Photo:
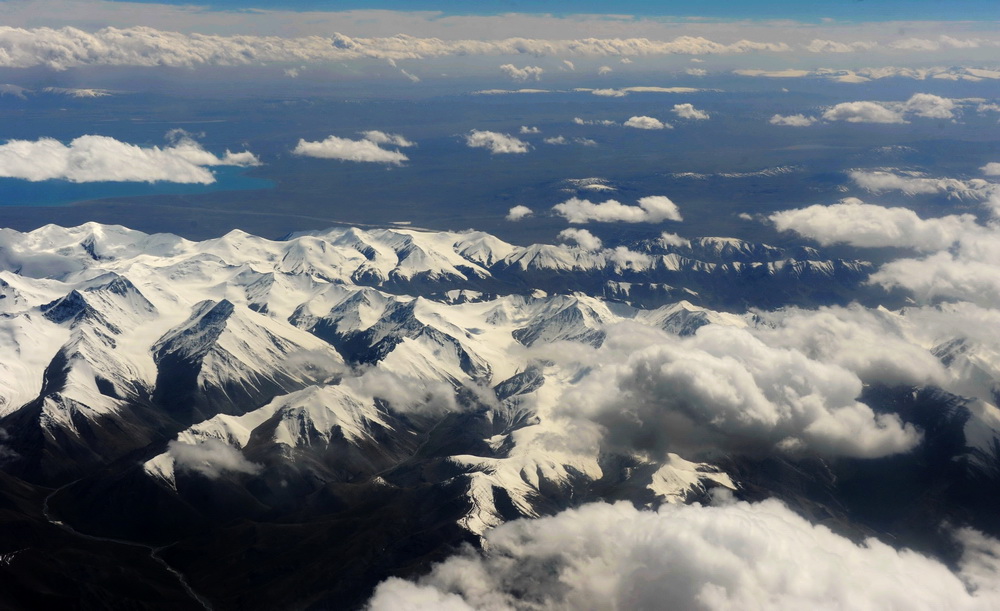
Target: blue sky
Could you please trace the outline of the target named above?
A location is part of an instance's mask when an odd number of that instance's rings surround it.
[[[473,2],[463,0],[281,0],[154,0],[160,4],[189,5],[193,4],[228,10],[254,8],[278,10],[305,10],[334,11],[358,9],[378,9],[407,11],[420,10],[440,11],[446,14],[487,15],[511,12],[567,14],[592,13],[609,13],[656,16],[705,17],[715,19],[788,19],[812,21],[828,18],[846,21],[924,20],[1000,20],[1000,3],[995,0],[837,0],[812,1],[792,0],[714,0],[710,2],[629,0],[621,0],[611,3],[606,0],[478,0]]]

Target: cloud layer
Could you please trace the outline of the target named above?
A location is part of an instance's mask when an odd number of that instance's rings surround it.
[[[465,551],[444,561],[416,583],[393,578],[380,585],[369,603],[371,611],[404,608],[495,611],[513,609],[657,609],[665,605],[679,609],[959,609],[987,609],[1000,604],[1000,576],[996,560],[1000,543],[968,529],[955,533],[964,550],[957,573],[937,561],[908,550],[897,550],[872,538],[859,545],[825,527],[810,524],[775,500],[755,504],[741,503],[710,507],[665,505],[657,512],[637,510],[629,503],[586,505],[551,517],[507,523],[486,534],[488,552]]]

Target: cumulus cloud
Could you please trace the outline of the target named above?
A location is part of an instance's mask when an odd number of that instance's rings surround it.
[[[518,68],[512,64],[505,64],[500,66],[500,70],[504,72],[508,77],[515,81],[522,82],[531,80],[536,81],[541,81],[541,76],[544,71],[541,67],[535,66],[526,66],[522,68]]]
[[[509,221],[519,221],[533,214],[532,208],[522,205],[517,205],[510,208],[505,218]]]
[[[947,249],[965,235],[978,229],[973,215],[951,215],[939,218],[921,219],[911,210],[899,207],[889,208],[865,203],[855,198],[849,198],[841,202],[829,206],[817,205],[774,213],[769,218],[780,231],[792,231],[815,240],[823,245],[845,243],[861,247],[879,247],[888,246],[910,248],[930,252]]]
[[[951,99],[925,93],[917,93],[912,96],[905,102],[903,106],[906,111],[913,113],[920,117],[950,119],[954,117],[954,111],[956,107],[956,103]]]
[[[487,148],[493,154],[508,154],[527,153],[529,146],[526,142],[510,135],[497,132],[489,131],[472,130],[466,137],[466,142],[467,146],[475,148]]]
[[[785,116],[778,114],[774,114],[768,122],[774,125],[798,127],[806,127],[814,124],[818,120],[813,117],[807,117],[802,114],[798,114]]]
[[[227,472],[250,474],[255,474],[261,470],[261,466],[246,459],[239,450],[220,440],[212,439],[206,439],[194,444],[186,443],[174,440],[168,444],[167,454],[172,457],[176,466],[180,469],[196,472],[208,478],[215,479]]]
[[[247,166],[260,164],[258,158],[248,151],[236,153],[227,151],[221,158],[205,150],[189,136],[181,132],[170,132],[167,138],[173,140],[172,146],[146,148],[122,142],[107,136],[87,135],[76,138],[67,145],[50,138],[42,138],[36,141],[11,140],[0,146],[0,176],[25,179],[30,181],[63,180],[79,183],[105,181],[128,182],[168,182],[209,184],[215,182],[214,175],[204,167],[225,165]]]
[[[925,336],[929,325],[914,323],[911,317],[881,309],[870,309],[854,305],[846,307],[824,307],[813,310],[791,308],[770,312],[756,312],[762,323],[751,331],[768,345],[798,350],[811,359],[844,367],[859,377],[863,382],[916,387],[931,385],[945,387],[949,385],[949,375],[941,362],[926,346],[936,344],[935,338]]]
[[[991,176],[1000,176],[1000,163],[996,162],[990,162],[979,169],[986,175]]]
[[[700,68],[685,68],[685,73],[692,76],[707,76],[707,70]]]
[[[686,103],[682,104],[675,104],[672,110],[677,116],[684,119],[701,120],[705,120],[709,119],[709,115],[707,112],[697,109],[691,103]]]
[[[665,196],[647,196],[638,200],[638,206],[625,205],[615,200],[610,200],[600,203],[593,203],[586,199],[572,198],[553,207],[553,211],[567,219],[571,223],[587,223],[591,221],[605,222],[656,223],[667,221],[681,221],[682,217],[676,204]]]
[[[380,145],[389,145],[401,147],[411,147],[416,144],[397,134],[391,134],[375,130],[361,132],[364,139]]]
[[[669,601],[670,608],[685,609],[947,609],[965,610],[994,608],[1000,603],[997,541],[967,528],[955,534],[964,551],[954,572],[941,562],[907,549],[898,550],[871,537],[859,545],[824,526],[811,524],[776,500],[755,503],[738,502],[717,506],[665,505],[655,512],[636,509],[630,503],[594,503],[537,520],[521,520],[502,525],[486,533],[486,551],[480,552],[468,548],[435,566],[430,574],[412,583],[395,577],[379,585],[368,605],[371,611],[399,610],[401,601],[410,602],[408,609],[486,610],[517,609],[657,609]]]
[[[544,143],[552,145],[565,145],[570,143],[565,137],[560,135],[560,136],[545,138],[543,141]]]
[[[559,240],[576,243],[582,249],[590,251],[596,251],[601,249],[602,245],[602,241],[586,229],[569,228],[561,231],[557,236]]]
[[[405,147],[414,145],[401,136],[377,131],[368,131],[363,133],[363,138],[359,140],[353,140],[330,135],[324,141],[313,142],[300,139],[297,145],[292,152],[297,155],[318,158],[357,162],[380,163],[399,165],[408,160],[407,156],[398,150],[390,150],[382,148],[379,144],[386,144]]]
[[[844,121],[854,123],[907,123],[902,115],[898,112],[878,103],[870,101],[859,101],[855,102],[847,102],[838,104],[826,110],[823,114],[823,118],[830,121]]]
[[[637,128],[635,129],[653,130],[670,129],[672,126],[655,118],[647,116],[633,116],[626,121],[623,125],[627,127]]]
[[[808,208],[777,213],[770,217],[779,228],[793,230],[823,243],[844,242],[863,247],[902,246],[932,254],[918,258],[905,257],[885,263],[869,277],[869,282],[887,287],[908,290],[918,302],[933,303],[941,300],[964,301],[990,308],[1000,302],[1000,230],[993,224],[979,225],[971,215],[953,215],[930,219],[921,219],[913,212],[903,208],[879,208],[851,199],[829,207],[813,206]],[[995,208],[996,204],[991,198],[987,204]]]
[[[876,414],[868,406],[857,401],[863,386],[857,375],[838,365],[813,360],[798,350],[771,346],[744,329],[713,324],[700,328],[693,337],[680,338],[667,334],[651,333],[649,327],[625,324],[608,327],[605,343],[590,355],[576,354],[586,374],[568,388],[558,402],[565,417],[589,420],[602,428],[605,447],[636,449],[658,455],[671,451],[686,456],[701,456],[715,452],[761,452],[808,450],[834,456],[869,458],[907,452],[920,441],[920,433],[893,414]]]
[[[902,175],[886,171],[853,171],[848,174],[854,182],[866,190],[877,193],[887,191],[900,191],[908,195],[944,193],[960,198],[987,199],[996,192],[997,185],[981,179],[962,180],[950,178],[930,178],[918,174]]]
[[[662,232],[659,241],[663,246],[686,247],[690,245],[690,241],[674,233],[666,232]]]
[[[535,126],[521,126],[519,132],[521,134],[537,134],[541,132],[539,128]]]

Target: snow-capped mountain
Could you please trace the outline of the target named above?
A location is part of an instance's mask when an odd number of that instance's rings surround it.
[[[868,262],[828,260],[811,247],[785,249],[724,238],[700,238],[678,245],[656,240],[594,251],[562,245],[514,246],[482,232],[335,229],[272,241],[237,231],[203,243],[92,223],[71,229],[50,226],[28,233],[0,231],[0,454],[5,472],[33,486],[57,488],[49,500],[60,521],[95,535],[166,547],[165,558],[220,607],[266,607],[298,600],[321,605],[348,589],[323,585],[302,559],[377,548],[386,561],[368,564],[349,595],[359,602],[379,580],[430,560],[466,541],[478,546],[488,530],[513,519],[542,517],[588,501],[624,499],[644,508],[734,494],[753,499],[776,493],[797,509],[847,524],[863,507],[861,501],[830,501],[837,486],[853,484],[852,499],[862,499],[872,482],[865,477],[918,447],[922,458],[904,466],[920,476],[960,486],[988,467],[1000,422],[994,405],[1000,358],[985,338],[910,334],[899,340],[934,364],[926,377],[886,385],[871,377],[882,363],[823,351],[823,341],[791,333],[797,310],[761,312],[821,298],[843,317],[842,295],[867,295]],[[226,575],[255,575],[284,561],[303,568],[267,586],[245,582],[253,602],[215,583]],[[901,328],[924,310],[882,316]],[[315,537],[281,539],[299,528],[315,528]],[[902,531],[870,521],[863,528],[895,535]],[[941,461],[979,471],[935,471]],[[873,437],[892,451],[876,454],[866,442]],[[781,459],[761,458],[761,448],[775,450]],[[218,563],[220,553],[231,559],[227,574]]]

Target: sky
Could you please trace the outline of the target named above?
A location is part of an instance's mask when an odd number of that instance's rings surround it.
[[[905,2],[897,0],[830,0],[807,2],[792,0],[718,0],[698,2],[627,0],[611,3],[604,0],[485,0],[474,2],[462,0],[435,0],[415,3],[411,0],[346,1],[340,0],[292,0],[288,1],[260,0],[255,1],[219,0],[208,2],[187,2],[183,0],[169,1],[165,4],[209,6],[214,9],[233,10],[252,9],[314,11],[368,10],[423,11],[439,11],[446,15],[493,15],[509,13],[549,13],[558,15],[614,13],[641,16],[701,17],[715,19],[788,19],[812,21],[828,18],[845,21],[932,20],[1000,19],[997,3],[986,0],[910,0]]]

